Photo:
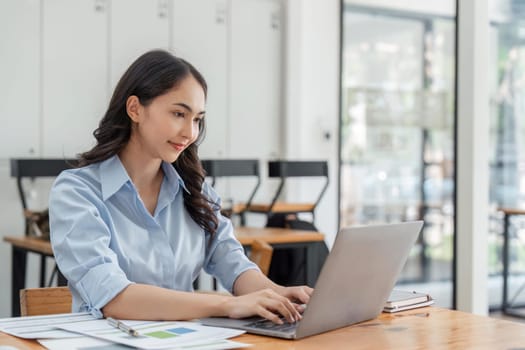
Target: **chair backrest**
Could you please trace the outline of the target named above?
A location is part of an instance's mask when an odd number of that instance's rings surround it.
[[[263,241],[259,240],[254,240],[251,246],[250,254],[249,255],[249,259],[259,266],[263,274],[268,275],[271,263],[273,252],[273,247],[267,243]]]
[[[20,290],[20,306],[21,316],[31,316],[65,313],[70,313],[72,309],[72,296],[68,287],[50,287],[48,288],[38,288],[24,289]]]
[[[10,167],[11,177],[16,178],[19,195],[23,209],[27,211],[28,207],[22,182],[22,178],[52,177],[56,177],[64,170],[71,168],[76,164],[76,160],[72,159],[58,159],[24,158],[22,159],[10,159]],[[29,232],[28,220],[26,218],[26,228],[25,230],[26,236]]]
[[[254,187],[250,193],[246,202],[236,206],[233,208],[233,212],[241,216],[241,224],[244,225],[245,218],[244,217],[244,213],[251,203],[261,183],[259,165],[259,161],[256,159],[210,159],[206,160],[201,160],[202,165],[207,175],[212,178],[212,187],[215,186],[217,178],[222,177],[256,177],[256,182]]]
[[[279,177],[283,178],[290,177],[328,177],[328,165],[326,161],[289,161],[279,160],[277,161],[268,161],[269,169],[269,177]]]
[[[329,184],[328,169],[328,165],[327,161],[286,161],[281,160],[277,161],[268,161],[268,176],[271,178],[280,178],[281,181],[272,201],[269,209],[270,213],[281,193],[287,178],[294,177],[325,177],[325,183],[317,199],[311,208],[312,213],[324,194]]]
[[[202,165],[208,176],[213,178],[222,177],[250,176],[260,177],[259,170],[259,161],[256,159],[211,159],[207,160],[201,160]]]

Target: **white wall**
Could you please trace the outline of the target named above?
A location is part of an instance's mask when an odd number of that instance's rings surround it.
[[[285,85],[285,159],[294,159],[328,160],[329,164],[330,185],[316,211],[316,227],[326,235],[326,240],[330,247],[337,231],[338,207],[337,203],[338,189],[338,161],[339,79],[340,6],[338,0],[288,0],[286,12],[287,32],[286,36]],[[303,186],[288,190],[288,198],[309,198],[309,187]]]
[[[488,198],[489,180],[488,167],[489,141],[489,101],[487,68],[488,62],[488,0],[462,0],[459,7],[458,44],[458,91],[457,130],[459,137],[457,141],[456,228],[456,247],[457,257],[456,276],[457,290],[456,294],[457,306],[459,310],[485,315],[488,313],[488,224],[489,202]]]

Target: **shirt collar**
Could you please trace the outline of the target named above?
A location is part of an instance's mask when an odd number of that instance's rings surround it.
[[[173,165],[173,164],[168,163],[166,162],[162,162],[162,168],[165,176],[170,186],[176,188],[178,191],[178,186],[180,185],[188,194],[192,194],[190,192],[185,185],[185,184],[182,178],[175,169]],[[176,193],[176,191],[173,192]]]
[[[128,182],[131,183],[131,180],[118,155],[115,155],[100,163],[102,192],[103,200],[106,200],[118,191],[122,186]],[[174,189],[170,192],[175,196],[180,185],[189,195],[190,192],[185,185],[184,181],[175,169],[171,163],[162,162],[162,169],[170,188]]]
[[[126,183],[131,181],[127,172],[119,159],[118,155],[115,155],[105,160],[100,163],[100,175],[102,192],[103,200],[106,200],[114,194]]]

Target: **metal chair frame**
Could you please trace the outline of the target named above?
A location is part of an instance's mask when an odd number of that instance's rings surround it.
[[[326,161],[285,161],[281,160],[277,161],[270,161],[268,164],[269,178],[280,178],[280,183],[276,192],[271,202],[268,213],[270,215],[281,193],[288,178],[297,177],[325,177],[326,181],[312,208],[310,212],[314,215],[315,209],[319,203],[327,189],[329,184],[328,169],[328,165]]]
[[[201,162],[207,175],[212,178],[211,186],[214,187],[216,183],[217,178],[222,177],[256,177],[256,183],[247,200],[243,209],[236,214],[240,215],[241,225],[245,225],[245,213],[251,204],[254,197],[260,186],[261,182],[259,167],[259,161],[256,159],[210,159],[206,160],[202,160]]]
[[[28,210],[27,202],[23,186],[23,178],[52,177],[56,177],[64,170],[74,167],[77,161],[73,159],[55,159],[33,158],[22,158],[18,159],[10,159],[10,175],[15,178],[21,203],[24,210]],[[40,286],[45,287],[46,260],[45,256],[41,254],[40,261]],[[58,272],[56,265],[51,275],[48,286],[50,286],[54,277]],[[25,236],[29,235],[29,220],[25,219]],[[59,284],[66,283],[60,273],[58,274]]]

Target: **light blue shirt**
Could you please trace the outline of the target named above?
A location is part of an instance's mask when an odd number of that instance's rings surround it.
[[[146,209],[118,156],[114,156],[104,161],[81,168],[64,171],[57,178],[51,190],[49,207],[50,215],[51,242],[58,267],[67,279],[73,296],[73,312],[87,311],[98,317],[102,317],[101,309],[127,286],[132,283],[142,283],[182,291],[193,291],[193,282],[199,275],[202,268],[208,273],[216,277],[225,288],[231,291],[236,278],[246,270],[258,268],[244,256],[243,248],[233,235],[233,228],[230,220],[217,213],[219,224],[211,245],[207,244],[211,236],[195,223],[183,206],[184,182],[170,163],[162,163],[164,178],[159,195],[156,209],[153,216]],[[203,184],[203,191],[213,202],[219,203],[220,199],[209,185]]]

